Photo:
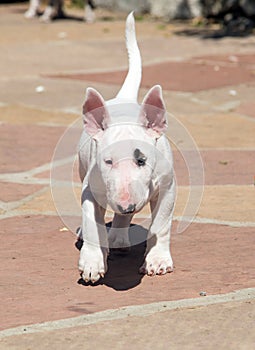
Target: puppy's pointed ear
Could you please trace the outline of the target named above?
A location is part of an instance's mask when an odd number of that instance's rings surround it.
[[[140,112],[139,121],[146,128],[147,128],[150,134],[155,137],[159,137],[163,133],[166,131],[167,127],[166,110],[162,95],[162,89],[160,85],[155,85],[157,86],[152,87],[146,95],[142,103]]]
[[[97,138],[96,137],[97,134],[100,133],[106,129],[109,123],[110,118],[103,98],[95,89],[91,88],[87,88],[86,94],[85,101],[83,105],[84,126],[87,133],[93,137]]]

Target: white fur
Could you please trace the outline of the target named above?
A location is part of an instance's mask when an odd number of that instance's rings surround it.
[[[137,43],[135,29],[135,25],[133,13],[132,11],[127,18],[126,25],[126,45],[128,53],[129,61],[129,70],[126,78],[122,87],[116,97],[116,98],[121,99],[129,99],[137,101],[137,97],[142,75],[142,65],[140,52]]]

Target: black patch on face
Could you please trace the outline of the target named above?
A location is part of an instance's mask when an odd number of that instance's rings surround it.
[[[147,158],[146,157],[139,149],[135,149],[134,153],[134,157],[137,165],[140,167],[145,165],[146,163]]]

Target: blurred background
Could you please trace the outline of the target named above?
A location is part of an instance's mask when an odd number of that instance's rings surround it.
[[[217,36],[228,35],[247,35],[253,32],[255,20],[255,2],[252,0],[156,0],[158,1],[150,0],[95,0],[91,1],[77,0],[53,0],[49,1],[43,0],[41,3],[41,10],[50,4],[55,7],[56,12],[51,17],[63,17],[64,12],[57,9],[59,1],[61,5],[67,15],[69,9],[74,8],[83,8],[88,3],[92,4],[93,9],[98,8],[108,10],[112,13],[122,12],[127,13],[135,9],[137,15],[142,16],[149,15],[167,22],[174,20],[191,20],[195,26],[208,26],[218,22],[221,26],[220,30],[213,34]],[[28,1],[8,0],[2,0],[0,4],[21,3],[26,3],[29,8]],[[31,0],[30,3],[36,0]]]

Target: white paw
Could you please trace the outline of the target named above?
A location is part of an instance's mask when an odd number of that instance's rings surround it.
[[[51,21],[54,16],[55,12],[54,8],[51,6],[47,6],[43,14],[39,18],[39,20],[46,23]]]
[[[107,270],[107,259],[108,253],[107,249],[102,249],[99,247],[95,247],[83,245],[83,246],[80,252],[80,257],[78,267],[79,265],[79,271],[81,272],[81,276],[85,282],[90,282],[94,283],[98,281],[102,276],[103,278]]]
[[[140,267],[139,272],[143,274],[146,274],[150,276],[159,275],[163,275],[169,272],[173,272],[173,262],[171,256],[169,252],[159,252],[153,251],[155,252],[150,252],[148,253],[142,266]]]
[[[37,10],[35,9],[31,9],[27,10],[24,14],[24,17],[28,19],[35,18],[37,15]]]

